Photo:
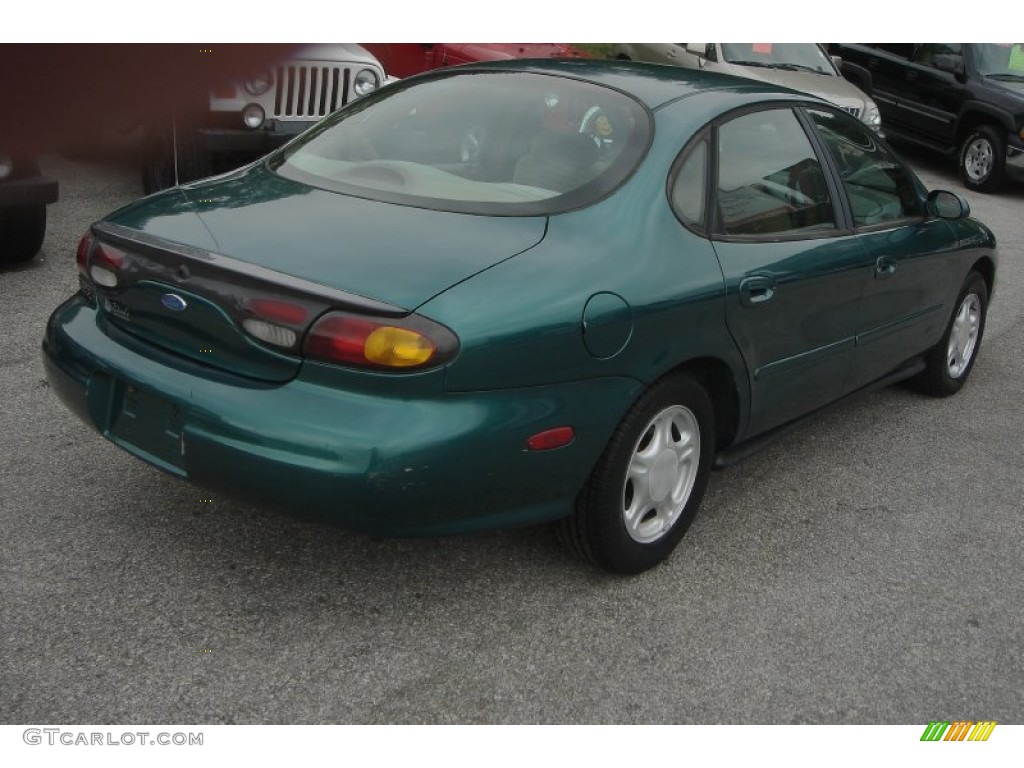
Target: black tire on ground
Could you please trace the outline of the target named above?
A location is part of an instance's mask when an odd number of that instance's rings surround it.
[[[934,396],[943,397],[954,394],[960,390],[970,374],[978,355],[984,332],[988,300],[988,291],[986,281],[978,272],[972,271],[968,275],[955,303],[953,311],[942,340],[925,355],[926,370],[912,380],[912,384],[920,391]]]
[[[971,129],[965,137],[959,149],[958,160],[959,172],[965,185],[969,189],[985,193],[998,191],[1003,183],[1006,158],[1006,141],[1002,131],[996,127],[988,124],[983,124]]]
[[[618,426],[577,502],[573,513],[560,524],[560,537],[578,556],[607,571],[619,574],[637,574],[658,564],[670,555],[692,522],[707,487],[715,445],[713,404],[701,385],[685,375],[671,375],[655,383],[634,404]]]
[[[210,153],[199,145],[197,131],[179,126],[176,133],[177,143],[177,178],[175,174],[175,155],[171,137],[176,135],[171,126],[150,129],[147,133],[143,144],[142,173],[142,181],[144,192],[148,194],[168,188],[178,183],[185,183],[206,177],[213,174],[213,159]]]
[[[20,206],[0,211],[0,261],[11,262],[21,262],[29,260],[38,253],[44,240],[46,228],[46,208],[45,204],[30,206]]]

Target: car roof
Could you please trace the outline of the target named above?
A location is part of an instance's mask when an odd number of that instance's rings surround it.
[[[731,94],[736,97],[730,100],[737,107],[767,100],[798,100],[828,103],[815,96],[778,85],[720,73],[707,72],[669,65],[617,60],[589,59],[518,59],[483,62],[448,68],[436,72],[453,73],[459,71],[519,71],[580,79],[620,90],[637,98],[651,110],[655,110],[679,99],[704,94]]]

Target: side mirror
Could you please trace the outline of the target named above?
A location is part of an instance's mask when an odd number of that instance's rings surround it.
[[[842,61],[840,72],[844,78],[855,85],[868,96],[872,95],[873,85],[871,72],[867,68],[849,61]]]
[[[842,67],[843,61],[842,57],[837,55],[833,55],[830,57],[833,64],[837,71],[841,71]]]
[[[927,208],[930,215],[945,219],[961,219],[970,215],[970,206],[966,199],[960,195],[946,190],[935,190],[929,193],[927,200]]]
[[[702,58],[706,58],[708,45],[703,43],[699,44],[691,43],[686,43],[685,48],[686,52],[695,56]]]
[[[936,69],[953,74],[959,77],[964,74],[964,66],[962,56],[954,54],[936,54],[933,59],[933,64]]]

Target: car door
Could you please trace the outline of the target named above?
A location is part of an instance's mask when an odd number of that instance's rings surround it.
[[[939,143],[944,146],[953,146],[957,143],[955,134],[956,120],[963,102],[970,98],[967,90],[953,70],[963,73],[962,45],[953,43],[922,43],[915,46],[911,60],[905,67],[903,77],[905,82],[901,96],[901,107],[906,117],[908,128],[919,137]]]
[[[847,44],[840,46],[839,50],[843,58],[866,68],[871,74],[872,91],[871,95],[879,107],[885,128],[906,132],[913,129],[912,122],[912,114],[905,109],[905,103],[910,95],[907,91],[911,86],[906,77],[907,63],[913,52],[913,43],[870,43],[868,44]]]
[[[856,350],[850,381],[857,388],[879,378],[925,350],[941,335],[946,318],[940,298],[948,293],[948,283],[954,271],[955,258],[949,226],[944,220],[926,217],[924,189],[876,135],[843,112],[826,108],[808,108],[806,112],[821,138],[843,185],[857,239],[861,242],[872,265],[865,278],[856,338]]]
[[[869,264],[863,245],[846,225],[836,202],[838,189],[823,164],[794,108],[787,107],[752,110],[725,120],[715,127],[717,157],[713,167],[711,237],[725,280],[727,298],[726,323],[747,364],[752,408],[746,436],[770,430],[844,395],[855,341],[859,302]]]

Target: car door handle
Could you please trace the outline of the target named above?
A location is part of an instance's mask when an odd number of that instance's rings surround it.
[[[881,256],[876,259],[875,273],[875,277],[879,279],[883,279],[892,275],[896,272],[898,263],[896,257],[892,256]]]
[[[914,82],[918,80],[919,74],[915,71],[911,70],[906,73],[905,77],[908,82]]]
[[[742,306],[754,307],[772,299],[775,291],[775,284],[772,278],[761,276],[756,276],[743,279],[739,286],[739,299]]]

